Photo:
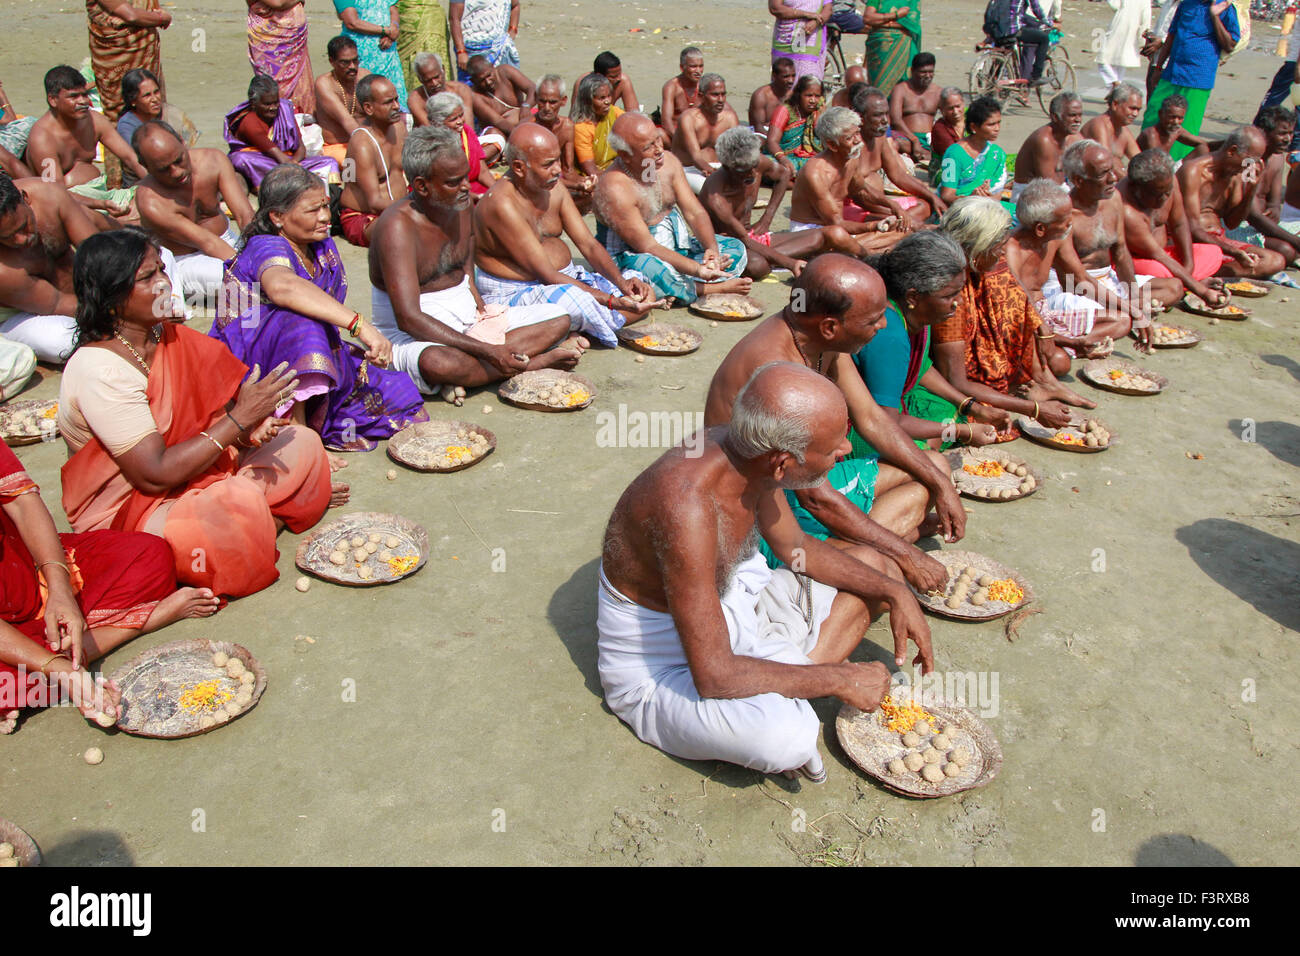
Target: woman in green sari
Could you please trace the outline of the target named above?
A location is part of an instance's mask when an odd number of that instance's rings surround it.
[[[888,95],[895,85],[908,75],[912,58],[921,51],[922,30],[920,0],[909,0],[909,6],[895,7],[892,0],[865,0],[864,23],[871,28],[866,41],[867,64],[871,84]]]
[[[941,198],[949,205],[961,196],[978,195],[1001,200],[1004,186],[1008,178],[1006,153],[995,142],[1000,132],[1002,113],[1000,104],[992,97],[979,97],[972,102],[965,112],[966,135],[947,149],[943,155],[939,181]],[[1015,210],[1013,204],[1003,203],[1013,215]]]
[[[766,142],[767,150],[777,161],[789,168],[792,174],[797,174],[808,160],[822,150],[822,144],[815,134],[815,126],[822,112],[823,87],[821,80],[810,74],[798,79],[785,102],[778,106],[770,121]]]

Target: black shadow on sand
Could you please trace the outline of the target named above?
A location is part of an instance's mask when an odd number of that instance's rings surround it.
[[[1287,371],[1298,381],[1300,381],[1300,364],[1288,356],[1274,353],[1272,354],[1265,354],[1260,356],[1262,360],[1269,364],[1282,368]]]
[[[60,867],[109,866],[118,867],[135,865],[134,857],[124,840],[115,832],[104,830],[85,830],[72,833],[52,847],[41,847],[43,865]]]
[[[1146,840],[1138,849],[1135,855],[1135,865],[1139,867],[1232,867],[1236,865],[1228,856],[1213,846],[1187,834],[1162,834]]]
[[[1217,518],[1206,518],[1178,529],[1176,536],[1203,571],[1221,585],[1286,628],[1300,631],[1300,605],[1295,598],[1300,583],[1300,544],[1280,538],[1238,522]]]
[[[1255,441],[1279,460],[1300,468],[1300,426],[1288,422],[1276,421],[1260,421],[1255,424]],[[1238,437],[1242,435],[1244,426],[1241,419],[1232,419],[1228,424],[1230,430]]]

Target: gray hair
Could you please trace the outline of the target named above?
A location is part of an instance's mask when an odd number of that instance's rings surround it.
[[[761,155],[760,147],[761,139],[750,127],[738,126],[727,130],[719,135],[715,143],[715,149],[719,162],[728,169],[748,171],[758,166]]]
[[[257,235],[280,235],[279,231],[270,218],[271,213],[284,214],[294,207],[306,192],[325,189],[325,184],[318,176],[295,163],[279,164],[266,174],[259,188],[258,197],[258,209],[240,237],[239,246],[241,250],[248,240]]]
[[[544,75],[537,83],[536,89],[540,90],[544,85],[552,85],[557,86],[561,97],[567,96],[567,86],[565,81],[560,75],[552,73]]]
[[[697,88],[701,93],[716,83],[722,83],[725,87],[726,81],[720,74],[711,72],[702,75]]]
[[[631,148],[625,139],[615,133],[611,127],[607,140],[611,149],[620,154],[626,154],[631,152]],[[649,118],[644,112],[639,110],[635,111],[629,110],[622,115],[626,116],[629,115]]]
[[[432,96],[427,103],[427,112],[430,125],[441,126],[458,111],[464,112],[464,103],[458,94],[449,91],[445,91]]]
[[[1066,91],[1058,94],[1051,101],[1049,105],[1049,114],[1059,120],[1063,120],[1069,107],[1077,103],[1082,104],[1082,100],[1080,96],[1075,93]]]
[[[612,90],[612,84],[604,75],[597,72],[593,72],[584,76],[578,83],[575,90],[573,106],[569,117],[576,123],[585,122],[595,122],[596,118],[593,103],[595,93],[603,87],[608,87]]]
[[[688,58],[697,57],[703,59],[704,55],[702,49],[692,46],[683,48],[679,56],[679,67],[684,67],[685,63]]]
[[[1050,178],[1036,178],[1025,186],[1016,203],[1016,214],[1020,224],[1030,227],[1040,224],[1048,224],[1054,220],[1058,209],[1069,198],[1060,185]]]
[[[1085,165],[1084,157],[1088,150],[1095,148],[1106,149],[1101,143],[1091,139],[1084,139],[1073,144],[1065,150],[1060,164],[1066,180],[1073,181],[1084,175]]]
[[[935,230],[910,233],[887,253],[867,258],[866,262],[880,274],[890,299],[900,300],[910,291],[928,294],[940,290],[965,271],[967,264],[966,254],[956,240],[944,232]]]
[[[431,175],[434,164],[450,153],[463,155],[460,138],[455,132],[442,125],[415,127],[408,135],[402,148],[402,164],[408,180],[419,178],[428,179]]]
[[[758,392],[751,390],[751,386],[766,370],[785,363],[771,362],[757,368],[737,395],[732,408],[731,418],[728,427],[727,441],[734,452],[744,460],[750,461],[772,452],[781,452],[793,455],[800,464],[804,464],[806,452],[813,435],[812,424],[803,409],[774,407]]]
[[[824,144],[837,144],[854,129],[861,128],[861,117],[851,109],[843,107],[831,107],[823,112],[815,126],[815,134]]]
[[[1105,100],[1108,106],[1122,102],[1126,102],[1134,96],[1145,99],[1143,91],[1133,84],[1126,82],[1120,82],[1107,93]]]
[[[989,197],[968,196],[957,199],[940,219],[939,228],[959,243],[970,261],[995,249],[1010,236],[1012,225],[1011,217],[1000,202]]]
[[[1175,172],[1175,164],[1170,154],[1162,150],[1153,148],[1141,152],[1130,160],[1127,170],[1127,179],[1135,185],[1145,186],[1165,177],[1173,177]]]
[[[256,73],[251,80],[248,89],[247,101],[251,103],[264,100],[273,96],[279,99],[279,83],[270,74]]]
[[[431,52],[420,52],[413,57],[412,64],[413,71],[417,72],[431,63],[436,64],[441,72],[444,69],[440,58],[435,54]]]
[[[1251,132],[1256,127],[1248,126],[1240,126],[1228,133],[1223,142],[1224,148],[1234,148],[1240,153],[1248,153],[1254,137]]]
[[[355,97],[357,102],[363,104],[370,103],[373,96],[373,87],[380,81],[386,81],[387,79],[382,73],[370,73],[357,82],[355,89]]]
[[[939,100],[940,105],[954,95],[961,97],[964,102],[965,96],[964,92],[961,88],[954,86],[947,86],[940,91]]]

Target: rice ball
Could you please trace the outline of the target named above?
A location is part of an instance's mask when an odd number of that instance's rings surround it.
[[[937,764],[926,764],[922,770],[921,775],[926,781],[933,784],[941,782],[944,778],[944,773]]]
[[[925,765],[922,756],[918,753],[912,752],[903,757],[903,762],[906,769],[914,772],[918,771]]]

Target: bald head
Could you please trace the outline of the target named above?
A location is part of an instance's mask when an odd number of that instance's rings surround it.
[[[652,120],[641,112],[625,112],[614,123],[610,130],[609,141],[612,148],[626,159],[639,154],[647,140],[658,135]]]
[[[508,166],[512,160],[512,153],[528,155],[535,151],[554,151],[559,149],[558,141],[554,134],[538,123],[520,123],[508,138],[505,159]]]
[[[843,86],[847,88],[856,83],[869,83],[869,78],[867,70],[862,65],[853,65],[846,68],[843,78]]]
[[[526,193],[536,195],[549,191],[557,185],[562,175],[561,150],[556,137],[548,130],[536,123],[521,123],[510,135],[503,155],[511,180]]]
[[[879,274],[864,262],[839,253],[827,253],[812,259],[794,282],[791,297],[790,312],[797,323],[816,324],[827,316],[842,317],[857,306],[874,307],[885,303],[885,289]]]
[[[753,461],[771,453],[791,455],[801,466],[807,459],[810,446],[825,446],[831,452],[847,426],[847,411],[842,392],[825,377],[806,367],[787,362],[773,362],[759,367],[737,394],[732,410],[726,442],[732,451],[745,461]],[[830,463],[816,473],[798,477],[786,487],[805,487],[821,483]]]
[[[188,179],[190,171],[187,147],[177,132],[168,124],[160,120],[151,120],[137,128],[132,137],[131,143],[140,162],[153,177],[165,186],[176,186]]]

